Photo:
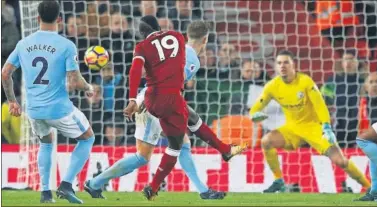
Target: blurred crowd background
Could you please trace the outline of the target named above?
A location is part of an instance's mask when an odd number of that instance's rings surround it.
[[[272,102],[266,109],[272,118],[257,126],[248,119],[248,110],[261,92],[263,85],[275,76],[272,59],[279,49],[289,49],[296,53],[298,70],[307,73],[313,77],[321,90],[330,110],[338,141],[342,147],[354,147],[357,133],[368,127],[370,122],[377,122],[377,1],[266,1],[242,2],[220,1],[128,1],[112,0],[84,1],[78,0],[74,1],[60,0],[63,20],[59,27],[59,33],[74,42],[78,48],[81,72],[87,81],[94,85],[95,95],[89,99],[82,93],[75,91],[70,92],[72,103],[83,111],[92,124],[96,139],[95,145],[134,145],[135,124],[131,122],[127,123],[121,113],[128,101],[128,76],[133,54],[134,47],[140,39],[137,29],[140,18],[144,15],[152,15],[157,16],[162,30],[176,30],[185,33],[189,23],[194,20],[203,19],[211,25],[208,45],[200,55],[201,68],[195,79],[185,84],[185,97],[188,102],[225,142],[249,142],[252,147],[258,146],[260,139],[264,133],[275,128],[284,123],[284,116],[279,106]],[[18,0],[3,0],[1,9],[2,39],[1,64],[3,65],[22,35],[22,22],[28,21],[20,17],[20,4]],[[18,144],[21,136],[21,119],[9,115],[7,102],[2,88],[2,143]],[[82,60],[86,49],[93,45],[100,45],[106,48],[111,56],[111,63],[99,72],[89,71]],[[21,100],[21,69],[14,74],[16,95]],[[204,146],[206,145],[190,134],[193,146]],[[69,143],[74,141],[58,135],[58,143]],[[167,143],[162,139],[160,145]],[[306,33],[300,33],[304,27]],[[144,86],[144,80],[140,87]]]

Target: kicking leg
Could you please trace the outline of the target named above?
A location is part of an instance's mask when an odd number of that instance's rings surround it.
[[[232,157],[243,152],[247,148],[247,144],[240,146],[234,146],[223,143],[209,127],[209,126],[205,124],[196,112],[189,106],[187,106],[188,108],[189,114],[188,125],[188,129],[192,132],[202,140],[207,143],[212,147],[219,151],[223,156],[224,161],[229,161]]]

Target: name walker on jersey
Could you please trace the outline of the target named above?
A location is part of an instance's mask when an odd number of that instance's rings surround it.
[[[50,54],[54,54],[55,51],[56,53],[56,49],[53,47],[49,45],[44,45],[38,44],[40,45],[36,45],[30,46],[26,48],[27,52],[29,52],[29,53],[36,50],[42,50],[52,53]]]

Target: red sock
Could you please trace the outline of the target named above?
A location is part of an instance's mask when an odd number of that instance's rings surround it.
[[[222,154],[230,153],[231,149],[231,146],[224,143],[220,140],[219,139],[213,131],[204,123],[203,122],[199,129],[195,132],[193,133],[197,136],[202,140],[209,144],[209,145],[217,150]]]
[[[177,156],[173,156],[166,154],[166,152],[164,153],[159,166],[156,172],[150,185],[152,188],[153,192],[157,192],[162,182],[169,173],[171,172],[177,161]]]

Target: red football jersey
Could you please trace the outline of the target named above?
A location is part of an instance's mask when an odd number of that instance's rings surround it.
[[[146,73],[146,79],[148,87],[160,88],[183,89],[184,83],[184,69],[186,60],[185,47],[185,38],[181,33],[174,31],[159,31],[151,34],[144,40],[135,46],[134,57],[144,59],[144,66]]]

